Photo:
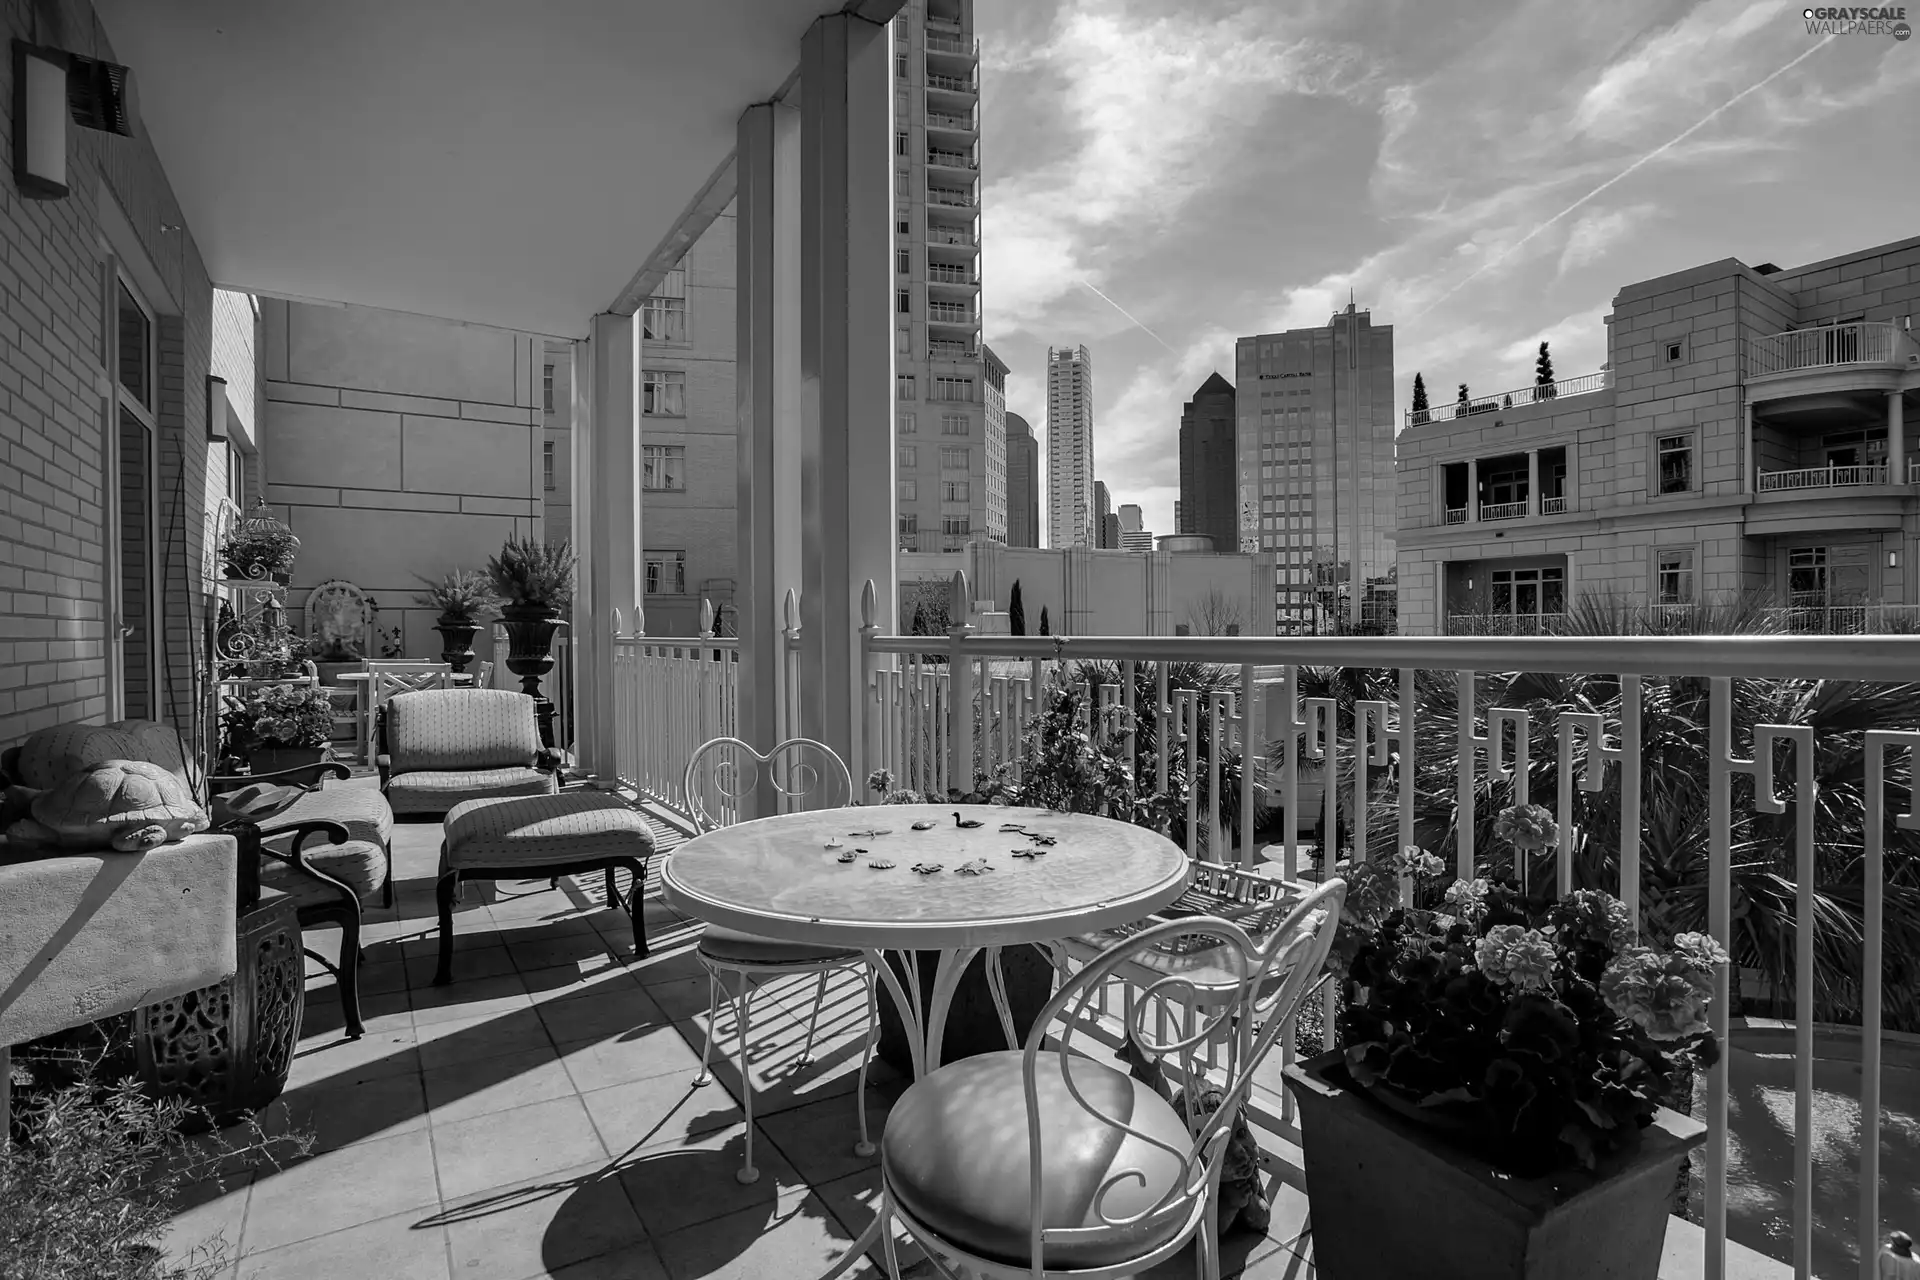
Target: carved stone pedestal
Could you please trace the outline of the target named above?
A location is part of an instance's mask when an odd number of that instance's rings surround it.
[[[232,978],[139,1009],[135,1015],[133,1039],[139,1077],[155,1095],[183,1098],[208,1110],[222,1126],[269,1105],[285,1089],[304,1013],[305,981],[300,927],[291,897],[263,886],[257,905],[239,910],[236,923],[236,972]]]

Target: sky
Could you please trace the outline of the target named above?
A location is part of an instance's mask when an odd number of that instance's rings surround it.
[[[1007,403],[1043,436],[1045,349],[1086,343],[1094,364],[1096,473],[1119,504],[1140,503],[1147,529],[1172,533],[1181,406],[1214,369],[1232,381],[1235,337],[1324,323],[1349,297],[1395,330],[1398,419],[1418,370],[1440,400],[1465,381],[1477,396],[1531,385],[1537,343],[1549,340],[1558,377],[1595,372],[1606,359],[1604,317],[1621,286],[1725,257],[1789,267],[1920,234],[1920,38],[1809,35],[1801,4],[1740,0],[1254,0],[975,0],[982,50],[983,298],[985,338],[1009,366]]]

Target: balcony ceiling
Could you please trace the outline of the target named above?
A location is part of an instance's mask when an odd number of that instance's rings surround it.
[[[732,152],[742,109],[772,96],[798,67],[802,34],[835,0],[571,0],[543,5],[514,0],[95,0],[115,56],[133,68],[139,111],[216,283],[277,296],[363,304],[563,337],[584,337],[590,316],[610,308]]]

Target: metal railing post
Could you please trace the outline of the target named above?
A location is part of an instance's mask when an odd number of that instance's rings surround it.
[[[970,621],[972,609],[969,585],[964,571],[956,570],[950,584],[949,618],[954,620],[948,631],[949,734],[947,784],[964,795],[974,791],[976,773],[974,755],[973,709],[975,681],[972,658],[966,653],[966,641],[975,633]]]

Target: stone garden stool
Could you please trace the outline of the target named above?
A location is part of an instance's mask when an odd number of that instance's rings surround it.
[[[576,791],[548,795],[470,800],[457,804],[446,816],[437,894],[440,925],[439,963],[434,985],[448,985],[452,979],[454,897],[462,879],[547,879],[599,870],[605,873],[609,907],[622,906],[613,871],[624,866],[631,871],[634,883],[625,903],[634,931],[636,957],[646,957],[648,950],[641,907],[646,864],[654,851],[654,837],[645,817],[617,797],[598,792]]]

